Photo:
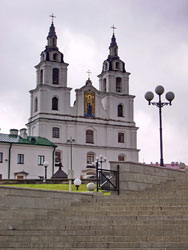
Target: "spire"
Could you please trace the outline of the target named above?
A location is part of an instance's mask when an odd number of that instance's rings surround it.
[[[57,40],[56,32],[55,31],[55,27],[52,21],[50,28],[49,27],[49,31],[47,39],[53,37],[55,37]]]
[[[113,30],[113,32],[110,45],[109,48],[110,52],[109,57],[118,57],[118,46],[116,41],[115,34],[114,30],[117,29],[114,25],[111,27]]]
[[[49,16],[52,18],[52,22],[50,28],[49,27],[49,32],[47,38],[48,43],[47,46],[49,48],[56,48],[57,46],[57,36],[55,31],[55,27],[53,21],[53,20],[55,17],[53,14],[52,12],[52,15]]]

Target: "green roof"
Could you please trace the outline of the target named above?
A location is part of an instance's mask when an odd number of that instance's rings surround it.
[[[4,134],[0,133],[0,142],[7,143],[23,144],[32,145],[45,146],[56,147],[56,145],[47,139],[43,137],[35,136],[27,136],[27,138],[25,139],[19,136],[15,135],[8,134]]]

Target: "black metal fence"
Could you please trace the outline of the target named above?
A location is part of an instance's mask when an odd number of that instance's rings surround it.
[[[117,165],[117,170],[114,170],[102,169],[98,167],[98,164],[96,164],[96,179],[97,193],[100,190],[112,191],[116,191],[118,194],[118,196],[120,191],[119,188],[119,165]]]

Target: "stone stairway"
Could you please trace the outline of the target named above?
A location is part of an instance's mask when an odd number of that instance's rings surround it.
[[[107,249],[130,250],[166,250],[170,249],[175,250],[183,250],[188,249],[188,179],[185,177],[175,181],[171,181],[154,186],[152,189],[140,192],[127,192],[126,194],[118,196],[115,195],[107,196],[92,194],[85,194],[37,190],[31,190],[25,189],[0,187],[0,250],[37,250],[41,249],[46,250],[94,250],[99,249],[103,250]]]

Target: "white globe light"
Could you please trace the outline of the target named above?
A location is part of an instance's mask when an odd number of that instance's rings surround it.
[[[44,167],[48,167],[49,165],[49,164],[46,160],[43,164]]]
[[[81,180],[78,178],[77,177],[74,181],[74,185],[76,186],[80,186],[81,184]]]
[[[105,163],[107,161],[107,157],[106,157],[103,158]]]

